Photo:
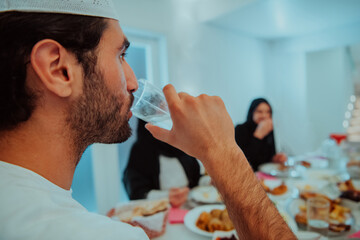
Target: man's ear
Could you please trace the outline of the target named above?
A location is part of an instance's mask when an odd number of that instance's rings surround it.
[[[74,60],[75,56],[67,51],[62,45],[55,41],[50,39],[45,39],[36,43],[33,48],[31,54],[30,58],[32,66],[39,78],[47,89],[60,97],[69,97],[73,91],[72,87],[75,85],[73,83],[75,79],[74,72]]]

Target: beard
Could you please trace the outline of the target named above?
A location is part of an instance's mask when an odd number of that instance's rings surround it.
[[[83,94],[74,101],[69,110],[67,120],[68,125],[70,126],[72,138],[74,139],[74,146],[76,146],[76,151],[81,155],[86,148],[88,146],[93,143],[120,143],[126,141],[131,135],[131,130],[128,117],[131,105],[134,99],[133,95],[131,93],[129,98],[120,95],[118,96],[110,91],[106,85],[103,76],[99,70],[94,69],[94,71],[84,78],[84,89]]]

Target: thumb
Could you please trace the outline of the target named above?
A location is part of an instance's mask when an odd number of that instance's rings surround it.
[[[145,127],[152,135],[152,136],[161,141],[168,143],[168,140],[170,135],[170,131],[159,127],[151,124],[149,123],[148,122],[145,126]]]

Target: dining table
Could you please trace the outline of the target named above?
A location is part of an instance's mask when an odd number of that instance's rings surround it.
[[[290,213],[289,206],[291,202],[299,198],[300,191],[296,186],[301,183],[304,184],[304,182],[313,183],[317,186],[317,182],[316,181],[328,183],[333,185],[337,182],[349,179],[349,175],[344,172],[339,172],[335,170],[330,170],[326,167],[321,167],[310,170],[308,169],[303,169],[303,172],[299,174],[291,174],[283,175],[271,174],[271,172],[263,168],[264,172],[260,171],[256,173],[258,179],[279,180],[286,183],[289,187],[289,192],[284,198],[269,197],[279,209],[280,213],[285,213],[292,218],[291,221],[287,222],[295,234],[305,233],[307,229],[299,229],[297,226],[293,227],[290,223],[294,224],[294,216]],[[195,232],[185,225],[183,221],[175,223],[171,223],[167,221],[165,233],[161,236],[154,238],[156,240],[182,240],[186,239],[197,240],[211,240],[212,236],[205,236],[196,232]],[[332,240],[349,239],[348,237],[357,233],[357,235],[350,239],[360,239],[360,203],[358,203],[357,207],[353,207],[351,210],[353,221],[351,226],[351,230],[340,234],[330,234],[326,237],[314,238],[315,239],[325,240],[326,239]],[[194,205],[194,199],[188,199],[193,204],[188,204],[183,208],[190,211],[195,208],[206,204],[202,204],[198,202]],[[332,173],[336,172],[336,174]]]
[[[160,240],[207,240],[211,239],[211,238],[197,234],[191,231],[187,228],[186,228],[184,224],[180,223],[174,224],[167,223],[166,230],[166,232],[161,236],[153,239]]]
[[[203,236],[193,232],[190,230],[182,223],[171,224],[168,222],[167,224],[165,233],[161,236],[153,239],[158,240],[209,240],[213,238],[209,237]],[[318,240],[342,240],[347,239],[347,236],[349,236],[360,230],[360,226],[356,226],[358,227],[351,229],[348,233],[337,236],[328,237],[324,237]],[[356,214],[357,222],[359,222],[360,220],[360,209]],[[359,237],[353,238],[352,237],[353,240],[360,239],[360,235]]]

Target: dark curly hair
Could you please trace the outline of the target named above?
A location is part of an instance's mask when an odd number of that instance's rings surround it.
[[[97,58],[95,52],[103,33],[107,26],[105,18],[65,14],[19,12],[13,11],[8,12],[0,13],[0,109],[0,132],[6,130],[10,130],[29,119],[35,107],[35,103],[37,96],[34,92],[26,86],[26,71],[32,49],[35,44],[43,39],[52,39],[58,42],[65,48],[73,53],[83,68],[85,77],[91,73],[95,67]]]

